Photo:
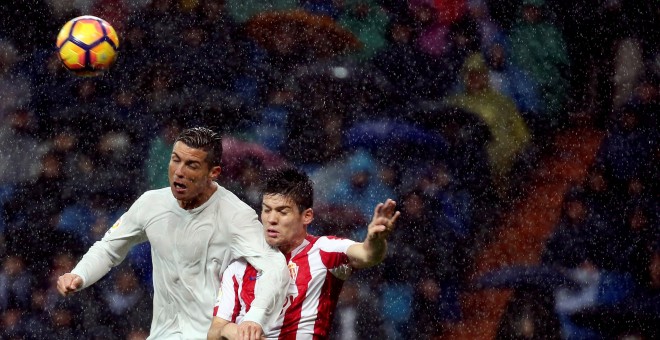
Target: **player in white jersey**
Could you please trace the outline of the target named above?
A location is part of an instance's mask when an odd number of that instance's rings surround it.
[[[252,307],[239,326],[240,339],[260,339],[265,327],[278,316],[289,280],[284,256],[263,239],[263,228],[254,210],[230,192],[215,182],[221,171],[222,144],[220,135],[207,128],[193,128],[182,131],[174,145],[168,171],[170,187],[146,192],[134,202],[128,211],[111,227],[103,238],[92,246],[73,270],[59,277],[56,287],[63,296],[92,285],[122,261],[133,246],[142,242],[150,241],[153,266],[154,291],[153,314],[149,339],[202,339],[206,337],[211,321],[214,300],[220,285],[219,277],[232,260],[243,258],[259,271],[260,279],[255,286]]]
[[[279,248],[286,258],[291,279],[285,303],[279,316],[264,335],[269,339],[327,339],[333,314],[343,283],[354,269],[365,268],[381,263],[385,256],[387,245],[386,240],[400,214],[395,208],[396,204],[390,199],[376,206],[373,218],[368,227],[368,235],[363,243],[330,236],[317,237],[307,234],[307,227],[313,220],[313,186],[307,175],[293,168],[285,168],[269,172],[264,183],[261,217],[268,243]],[[252,308],[254,287],[261,279],[254,268],[244,261],[236,261],[223,273],[221,290],[217,297],[212,326],[209,330],[208,339],[235,339],[237,334],[236,326]]]

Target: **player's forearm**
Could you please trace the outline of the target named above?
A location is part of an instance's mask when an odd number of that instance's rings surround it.
[[[220,340],[233,340],[237,338],[237,324],[233,323],[229,323],[222,328]]]
[[[98,241],[91,247],[72,271],[72,273],[80,276],[83,280],[84,285],[80,288],[88,287],[96,282],[104,276],[115,266],[123,260],[123,257],[119,256],[112,256],[103,243],[103,241]]]
[[[252,321],[257,323],[264,327],[274,320],[278,314],[284,302],[285,293],[289,282],[289,274],[284,256],[278,251],[275,250],[263,256],[251,258],[247,259],[254,267],[260,271],[261,275],[258,279],[255,286],[255,296],[250,309],[245,316],[244,321]]]
[[[347,256],[349,257],[351,266],[357,269],[372,267],[382,262],[385,257],[387,249],[387,244],[385,240],[381,238],[376,238],[369,234],[363,243],[357,243],[349,247],[347,251]]]
[[[368,258],[368,262],[372,265],[380,264],[384,259],[386,255],[387,251],[387,243],[386,239],[382,238],[367,238],[363,244],[366,250]]]
[[[207,334],[207,340],[221,340],[222,338],[222,327],[217,326],[213,324],[212,325]]]
[[[214,317],[212,324],[208,332],[207,336],[207,340],[232,340],[236,338],[237,334],[237,325],[226,320],[216,317]]]

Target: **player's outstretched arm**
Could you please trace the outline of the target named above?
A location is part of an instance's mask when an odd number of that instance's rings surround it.
[[[83,279],[78,275],[70,273],[62,274],[58,279],[57,284],[57,290],[62,296],[66,296],[70,294],[75,292],[83,286]]]
[[[375,207],[373,217],[368,227],[368,233],[364,242],[355,244],[349,247],[347,251],[347,255],[351,262],[351,266],[355,268],[364,268],[373,266],[382,262],[385,257],[387,249],[387,238],[394,228],[397,220],[400,216],[400,212],[396,210],[396,202],[388,198],[385,203],[380,203]]]

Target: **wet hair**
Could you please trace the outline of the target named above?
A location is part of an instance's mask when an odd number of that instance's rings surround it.
[[[206,160],[210,167],[219,166],[222,164],[222,155],[223,151],[222,144],[222,136],[218,133],[208,128],[202,127],[196,127],[183,130],[176,139],[176,142],[181,142],[192,148],[200,149],[208,153]]]
[[[313,206],[313,184],[309,177],[304,172],[292,167],[283,167],[278,169],[266,170],[261,192],[262,196],[279,194],[289,198],[298,206],[300,213]]]

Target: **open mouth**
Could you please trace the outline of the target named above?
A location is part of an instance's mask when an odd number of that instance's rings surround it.
[[[173,186],[176,191],[183,191],[187,188],[186,185],[183,184],[178,182],[173,182]]]

